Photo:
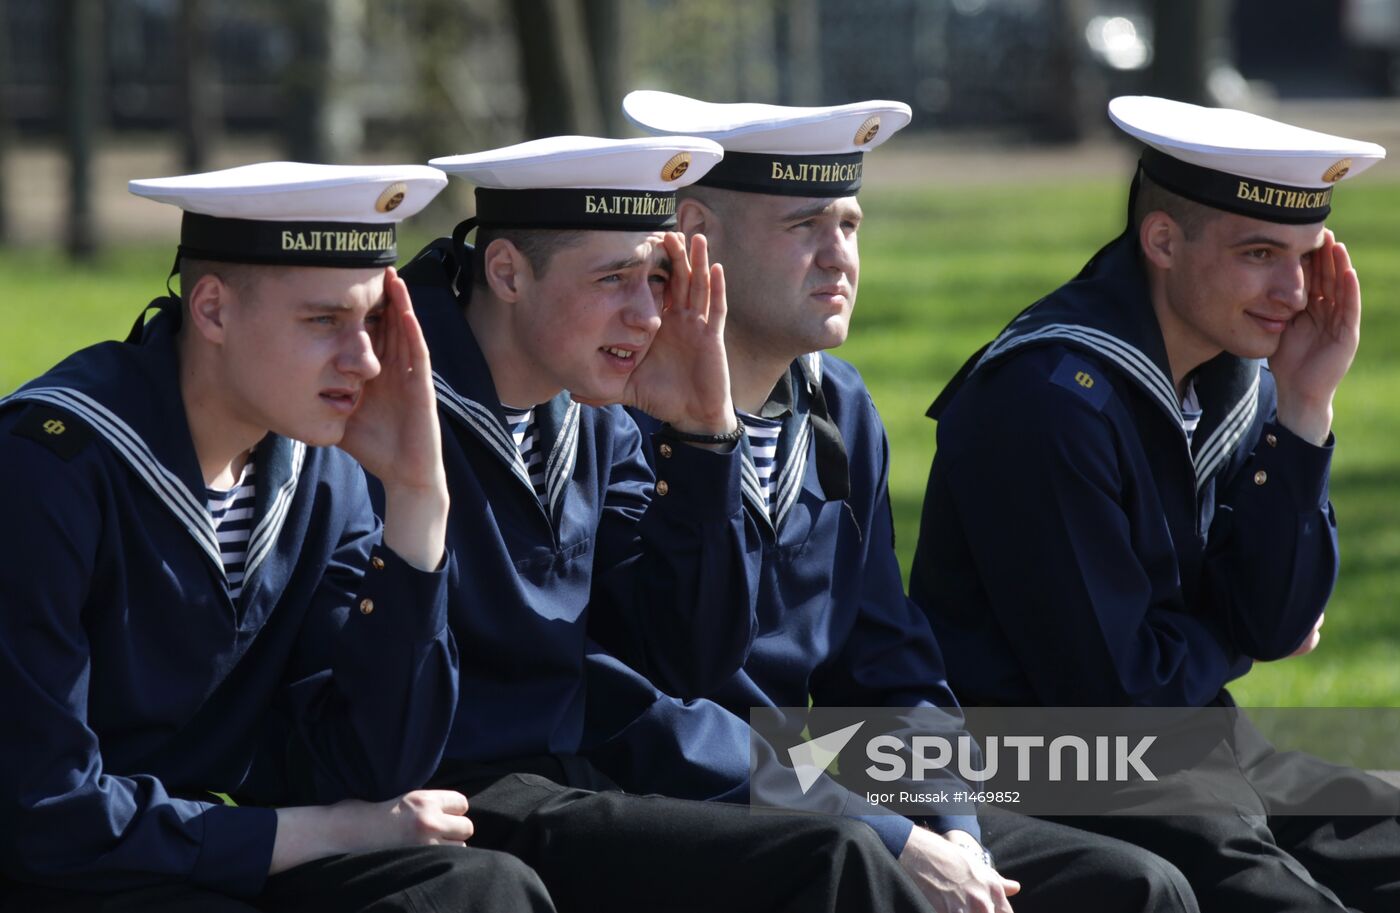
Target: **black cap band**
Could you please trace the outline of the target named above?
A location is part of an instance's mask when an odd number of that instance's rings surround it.
[[[475,191],[478,224],[484,228],[540,228],[568,230],[655,231],[674,228],[676,204],[674,191],[654,191],[562,188],[511,190],[478,187]]]
[[[1324,221],[1329,214],[1333,188],[1308,188],[1283,185],[1240,176],[1187,163],[1148,146],[1143,152],[1141,166],[1145,174],[1154,182],[1172,192],[1201,204],[1252,218],[1284,224],[1307,224]]]
[[[726,152],[725,157],[697,182],[701,185],[731,190],[776,195],[810,197],[842,197],[855,195],[861,186],[864,152],[833,155],[793,155],[737,152]]]
[[[181,257],[222,262],[276,265],[354,268],[392,265],[397,259],[396,226],[392,223],[310,222],[280,222],[217,217],[187,212],[183,216],[179,253]]]

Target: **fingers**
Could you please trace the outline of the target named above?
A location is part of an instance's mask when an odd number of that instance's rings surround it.
[[[413,340],[415,333],[421,341],[421,331],[412,310],[410,297],[405,283],[399,278],[395,269],[391,266],[386,268],[385,293],[388,300],[389,319],[393,326],[392,338],[394,346],[393,355],[398,363],[410,372],[415,366],[415,357],[418,353]]]
[[[465,843],[474,835],[474,824],[470,819],[464,816],[457,816],[439,815],[438,820],[437,833],[429,842],[434,843]]]
[[[1001,880],[1004,893],[1008,897],[1014,896],[1020,892],[1021,888],[1021,884],[1017,881],[1003,877]]]
[[[710,316],[709,320],[710,330],[721,338],[724,338],[724,321],[729,312],[729,299],[725,296],[724,275],[724,267],[717,263],[710,264]]]
[[[664,234],[663,244],[671,264],[671,275],[666,287],[665,298],[665,309],[687,307],[691,275],[691,270],[685,247],[684,236],[678,232],[668,232]]]
[[[1344,245],[1337,244],[1333,258],[1338,274],[1337,284],[1338,304],[1335,315],[1336,323],[1336,331],[1339,335],[1344,328],[1359,330],[1361,311],[1361,293],[1358,274],[1351,264],[1349,254]]]
[[[459,792],[450,790],[432,790],[426,792],[430,793],[441,811],[446,814],[453,815],[465,815],[469,808],[469,801],[466,796]]]
[[[459,792],[448,790],[417,790],[404,796],[402,801],[413,809],[417,829],[422,841],[429,844],[444,843],[464,843],[474,834],[474,825],[466,815],[469,808],[469,800]]]
[[[707,319],[710,310],[711,288],[707,239],[701,234],[695,234],[691,240],[689,259],[689,267],[691,271],[688,308],[703,321]]]
[[[1319,286],[1319,292],[1329,300],[1335,301],[1337,297],[1337,244],[1333,233],[1328,229],[1324,234],[1324,243],[1314,260],[1320,260],[1321,275]]]

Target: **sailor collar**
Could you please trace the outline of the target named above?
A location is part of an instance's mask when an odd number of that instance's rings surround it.
[[[1184,419],[1172,379],[1162,334],[1150,302],[1145,272],[1138,257],[1135,234],[1127,232],[1098,252],[1072,281],[1022,312],[996,338],[968,361],[931,406],[927,414],[936,420],[971,374],[1029,346],[1056,344],[1084,350],[1117,366],[1123,377],[1143,392],[1179,430]],[[1199,491],[1229,460],[1257,416],[1261,361],[1223,353],[1195,370],[1193,377],[1204,414],[1189,446],[1182,430],[1183,447],[1189,447]]]
[[[414,306],[427,338],[437,401],[447,415],[464,426],[504,464],[538,504],[540,500],[512,435],[486,360],[462,310],[472,289],[468,280],[460,300],[449,293],[424,297]],[[557,526],[568,480],[572,477],[577,457],[581,407],[563,391],[545,403],[536,405],[534,413],[539,443],[546,453],[543,507],[553,527]]]
[[[91,428],[133,471],[205,553],[219,577],[228,583],[217,538],[204,498],[206,489],[181,399],[173,319],[163,311],[146,324],[140,342],[105,342],[77,352],[50,371],[0,400],[0,406],[13,402],[41,403],[67,412]],[[253,526],[249,540],[242,600],[246,603],[257,584],[257,572],[271,552],[288,515],[306,457],[307,445],[270,433],[254,448],[258,469]]]
[[[810,449],[814,451],[819,485],[827,500],[843,500],[849,496],[849,469],[845,445],[839,430],[829,416],[822,385],[822,365],[819,353],[810,353],[796,359],[777,383],[757,416],[782,420],[777,459],[779,468],[771,514],[763,495],[747,437],[742,438],[741,493],[756,515],[776,531],[780,530],[796,502],[806,475]]]

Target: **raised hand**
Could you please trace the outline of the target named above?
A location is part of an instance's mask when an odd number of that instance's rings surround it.
[[[720,264],[709,264],[707,243],[703,235],[694,235],[687,253],[683,235],[668,231],[663,242],[673,268],[666,287],[661,326],[644,357],[629,378],[622,401],[689,433],[718,434],[734,430],[738,425],[732,406],[724,335],[726,304],[724,274]]]
[[[432,374],[427,344],[413,310],[406,285],[391,266],[386,269],[384,288],[386,303],[374,347],[382,371],[364,386],[358,407],[349,420],[339,446],[384,483],[386,498],[384,542],[405,560],[423,570],[439,565],[444,548],[448,498]]]
[[[1326,441],[1331,425],[1333,395],[1352,363],[1359,344],[1361,301],[1359,282],[1345,246],[1337,242],[1332,231],[1325,230],[1321,247],[1314,251],[1307,268],[1306,283],[1307,304],[1283,333],[1278,348],[1269,361],[1278,389],[1279,422],[1299,436],[1318,445]]]

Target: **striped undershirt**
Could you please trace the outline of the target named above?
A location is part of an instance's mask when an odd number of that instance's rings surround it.
[[[231,489],[224,491],[206,487],[206,503],[219,544],[222,563],[227,577],[231,599],[238,600],[243,587],[248,544],[253,524],[255,505],[255,470],[253,460],[250,455],[236,484]]]
[[[1189,445],[1192,441],[1194,433],[1200,423],[1203,413],[1193,381],[1189,382],[1185,395],[1182,399],[1181,405],[1183,416],[1182,425]]]
[[[738,417],[744,428],[748,439],[750,451],[761,488],[764,500],[771,516],[774,506],[774,492],[773,479],[776,468],[778,443],[782,428],[781,420],[754,416],[741,412]]]
[[[545,468],[543,454],[538,442],[537,426],[533,407],[522,410],[502,404],[508,430],[511,434],[536,494],[543,500],[545,489]]]

